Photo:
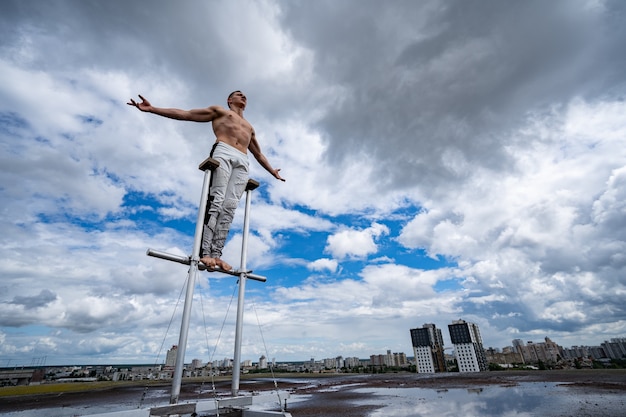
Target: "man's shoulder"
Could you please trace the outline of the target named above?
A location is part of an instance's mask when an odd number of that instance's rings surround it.
[[[223,114],[227,114],[230,110],[223,107],[219,105],[212,105],[206,108],[209,110],[215,112],[222,115]]]

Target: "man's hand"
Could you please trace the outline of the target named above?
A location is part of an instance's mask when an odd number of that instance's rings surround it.
[[[275,178],[284,182],[286,181],[285,179],[280,176],[279,171],[282,169],[278,168],[272,170],[271,173]]]
[[[129,102],[126,104],[136,107],[140,110],[144,112],[148,112],[151,108],[152,106],[149,101],[144,98],[143,96],[139,95],[139,98],[143,101],[140,103],[136,102],[135,100],[131,98]]]

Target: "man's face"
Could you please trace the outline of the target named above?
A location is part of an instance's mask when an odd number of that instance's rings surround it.
[[[229,99],[229,103],[231,106],[235,106],[241,108],[241,109],[245,109],[247,103],[247,99],[245,95],[241,92],[240,91],[236,91],[231,95]]]

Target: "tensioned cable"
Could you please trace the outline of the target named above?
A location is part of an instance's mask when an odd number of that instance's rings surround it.
[[[166,338],[175,316],[176,312],[181,300],[183,292],[185,288],[185,284],[183,284],[180,291],[178,299],[171,317],[166,330],[162,341],[156,358],[155,361],[155,368],[158,364],[158,359],[165,343]]]
[[[160,346],[154,362],[154,368],[158,367],[158,361],[164,345],[168,334],[172,324],[178,307],[182,298],[182,295],[185,288],[185,284],[187,280],[185,280],[181,289],[178,299],[167,327]],[[143,404],[144,399],[147,393],[147,386],[144,391],[138,407],[139,409]]]
[[[232,304],[237,287],[236,284],[233,288],[233,293],[229,302],[216,342],[209,360],[211,364],[210,373],[211,376],[212,390],[216,407],[217,413],[216,417],[219,417],[219,411],[217,393],[215,383],[213,368],[213,362],[216,351],[220,341],[223,330],[225,326],[228,315]],[[210,347],[208,342],[206,318],[204,311],[203,302],[203,298],[201,294],[200,300],[204,326],[205,339],[207,347],[207,351],[210,351]]]
[[[282,413],[285,415],[285,410],[281,401],[280,395],[272,364],[270,364],[269,368],[270,370],[275,389],[278,398],[278,402]],[[266,345],[259,318],[255,305],[256,304],[252,304],[252,307],[255,313],[260,334],[264,348],[266,356],[269,360],[269,353]]]

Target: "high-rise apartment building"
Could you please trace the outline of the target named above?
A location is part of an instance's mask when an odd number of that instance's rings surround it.
[[[397,353],[393,353],[393,366],[398,367],[404,367],[408,365],[408,361],[405,353],[403,352],[399,352]]]
[[[554,342],[550,338],[546,337],[545,342],[535,343],[530,341],[526,344],[519,339],[513,340],[513,344],[516,351],[522,356],[524,363],[536,363],[540,361],[545,362],[557,362],[561,354],[561,348]]]
[[[454,347],[456,357],[459,370],[459,372],[475,372],[486,371],[488,368],[485,352],[479,330],[478,325],[462,320],[457,320],[448,325],[451,341]]]
[[[426,373],[445,372],[446,370],[444,355],[444,344],[441,329],[436,328],[435,324],[425,324],[420,328],[410,329],[412,344],[418,373]]]
[[[626,357],[626,338],[614,338],[609,341],[606,341],[600,345],[604,350],[607,357],[613,359],[621,359]]]
[[[357,357],[349,357],[345,359],[345,365],[348,369],[355,368],[361,366],[361,362],[359,358]]]
[[[177,355],[177,345],[173,345],[171,349],[167,351],[166,358],[165,366],[168,367],[175,367],[176,363]]]
[[[370,366],[377,367],[403,367],[409,364],[405,354],[402,352],[392,354],[391,350],[387,350],[387,355],[378,354],[380,355],[370,355]]]

